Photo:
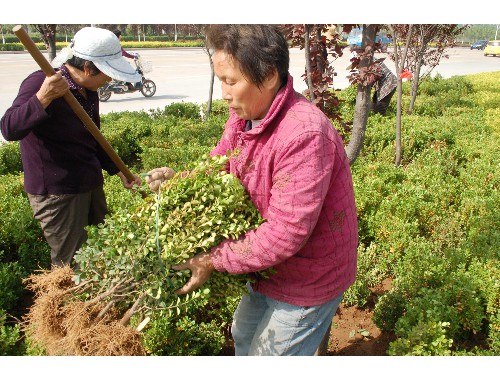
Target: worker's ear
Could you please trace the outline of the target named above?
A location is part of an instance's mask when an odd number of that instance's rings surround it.
[[[266,78],[263,83],[263,87],[269,90],[276,89],[274,88],[280,87],[280,80],[278,72],[275,68],[274,71],[270,74]]]
[[[91,76],[93,75],[93,71],[91,67],[90,61],[86,61],[84,64],[84,72],[85,76]]]

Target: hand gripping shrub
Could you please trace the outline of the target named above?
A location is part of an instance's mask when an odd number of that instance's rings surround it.
[[[214,272],[208,282],[200,289],[184,296],[177,296],[174,291],[183,286],[189,278],[189,271],[175,272],[171,267],[199,253],[208,251],[226,239],[237,239],[247,231],[256,228],[263,220],[238,179],[223,170],[228,160],[225,155],[200,161],[193,170],[163,183],[158,194],[145,199],[144,204],[132,212],[118,210],[101,225],[88,228],[88,240],[74,257],[80,268],[75,271],[73,281],[58,281],[66,284],[66,291],[72,296],[60,302],[65,305],[81,302],[84,308],[90,310],[90,326],[101,325],[108,322],[127,326],[133,314],[140,317],[132,319],[138,323],[190,312],[193,303],[205,304],[236,295],[241,295],[244,290],[245,276]],[[84,341],[86,345],[78,354],[95,354],[99,351],[87,352],[89,339],[82,339],[80,334],[78,342]],[[31,324],[37,324],[36,320],[31,317]],[[107,340],[100,337],[102,344]],[[29,332],[34,335],[38,329]]]

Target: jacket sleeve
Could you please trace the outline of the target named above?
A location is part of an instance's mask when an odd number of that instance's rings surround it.
[[[12,105],[5,113],[0,122],[2,135],[8,141],[14,141],[23,139],[26,136],[36,127],[41,123],[49,118],[49,115],[43,107],[36,96],[36,94],[44,80],[45,76],[41,71],[32,74],[22,82],[19,92]]]
[[[256,229],[248,232],[237,240],[226,240],[211,250],[211,257],[215,268],[219,271],[226,271],[234,274],[255,272],[274,266],[297,254],[308,240],[317,223],[333,174],[336,146],[330,138],[319,132],[304,132],[278,151],[275,156],[276,163],[271,170],[272,184],[268,210],[265,216],[266,221]]]
[[[135,56],[127,52],[122,48],[121,47],[122,56],[124,56],[128,58],[133,59],[135,58]]]
[[[118,173],[119,171],[118,167],[117,167],[108,155],[100,145],[98,145],[97,150],[97,156],[101,165],[102,168],[110,175],[114,175]]]
[[[100,144],[96,144],[97,146],[97,157],[100,163],[102,168],[110,175],[116,175],[119,171],[118,167],[115,164],[106,152],[101,146]],[[99,105],[99,101],[96,97],[94,108],[95,107],[97,117],[96,115],[94,121],[99,130],[101,129],[101,125]]]

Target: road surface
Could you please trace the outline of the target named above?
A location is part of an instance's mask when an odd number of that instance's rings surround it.
[[[150,98],[146,98],[139,92],[121,95],[113,94],[107,102],[101,103],[100,108],[101,115],[112,112],[160,109],[173,102],[193,102],[201,104],[208,100],[210,77],[210,67],[208,57],[201,48],[173,48],[169,49],[151,49],[137,50],[143,59],[152,62],[153,70],[145,76],[156,83],[157,89],[156,94]],[[1,85],[0,100],[0,116],[11,105],[18,91],[20,83],[29,74],[38,68],[36,63],[28,53],[21,52],[17,53],[0,53],[0,81]],[[432,73],[440,73],[443,77],[448,78],[454,75],[461,75],[485,72],[500,71],[500,57],[484,57],[483,52],[479,50],[471,50],[467,48],[455,48],[448,51],[450,59],[442,59],[441,63]],[[293,47],[290,51],[290,72],[294,78],[294,86],[297,91],[301,92],[307,88],[301,76],[304,71],[304,51]],[[347,78],[348,53],[332,62],[337,75],[334,79],[334,88],[343,89],[349,85]],[[219,81],[216,77],[214,86],[213,99],[221,99],[221,90]],[[394,71],[394,63],[387,58],[386,63]]]

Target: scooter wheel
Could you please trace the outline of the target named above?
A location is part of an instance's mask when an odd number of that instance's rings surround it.
[[[156,90],[156,86],[154,82],[151,80],[144,80],[144,81],[140,90],[142,94],[146,97],[151,97],[155,94]]]
[[[100,101],[105,102],[111,97],[111,92],[109,91],[105,91],[101,88],[100,87],[97,91],[98,95]]]

